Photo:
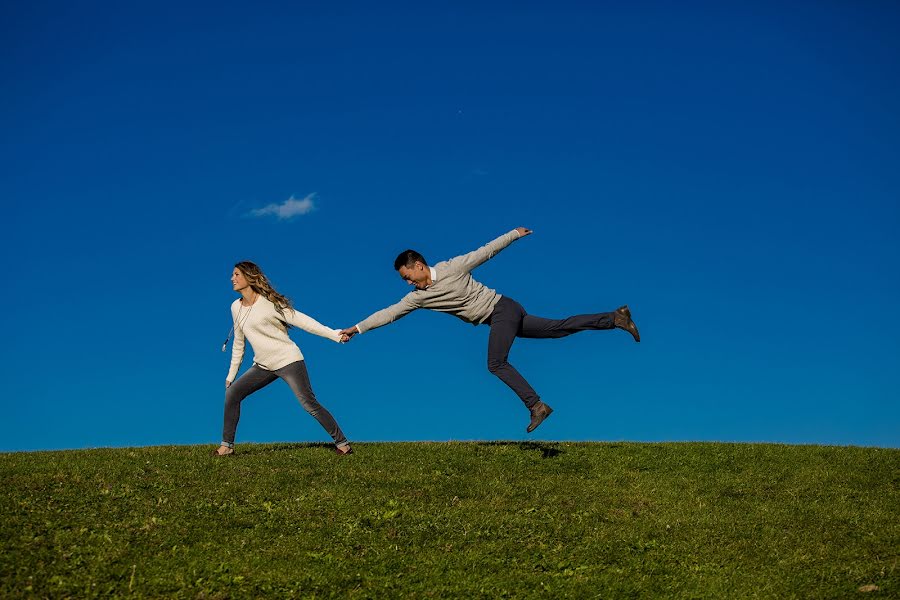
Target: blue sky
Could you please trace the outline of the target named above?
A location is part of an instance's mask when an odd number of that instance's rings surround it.
[[[530,313],[551,318],[630,305],[644,341],[635,345],[622,331],[586,333],[559,340],[518,340],[509,358],[557,412],[532,436],[552,440],[707,440],[900,446],[900,109],[900,7],[892,3],[662,3],[355,4],[150,3],[6,3],[0,10],[0,188],[8,224],[0,241],[7,257],[0,450],[217,443],[221,431],[223,384],[230,356],[218,350],[230,326],[230,270],[237,260],[255,260],[298,309],[333,327],[351,326],[408,291],[391,267],[397,252],[411,246],[434,262],[471,250],[518,225],[536,231],[475,271],[476,279],[521,302]],[[447,315],[419,311],[343,346],[300,332],[291,333],[306,357],[314,389],[352,440],[526,439],[527,414],[517,397],[486,371],[487,327],[472,328]],[[237,442],[327,440],[281,381],[245,400]],[[309,210],[288,218],[259,212],[293,198]]]

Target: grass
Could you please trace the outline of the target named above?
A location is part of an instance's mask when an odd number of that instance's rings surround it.
[[[496,443],[356,443],[354,456],[338,457],[322,444],[242,445],[239,455],[225,459],[208,457],[209,447],[167,447],[0,454],[0,545],[0,597],[118,597],[213,598],[276,597],[409,598],[449,597],[696,598],[799,598],[900,597],[900,449],[701,443]]]

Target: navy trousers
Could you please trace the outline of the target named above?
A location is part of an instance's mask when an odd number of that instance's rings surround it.
[[[615,328],[613,312],[577,315],[562,319],[550,319],[529,315],[519,303],[508,297],[502,296],[488,319],[483,323],[490,326],[487,357],[488,370],[499,378],[514,391],[529,409],[539,402],[540,398],[533,388],[515,368],[508,361],[509,352],[516,337],[527,338],[561,338],[581,331],[611,329]]]

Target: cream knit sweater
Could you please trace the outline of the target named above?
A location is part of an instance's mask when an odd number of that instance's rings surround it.
[[[231,365],[226,379],[229,383],[234,381],[243,359],[245,339],[249,341],[254,351],[253,361],[260,367],[270,371],[279,369],[294,362],[303,360],[303,356],[298,347],[289,337],[287,331],[287,323],[313,334],[321,336],[336,342],[340,342],[340,330],[328,328],[301,312],[289,309],[284,310],[284,316],[278,313],[273,303],[260,295],[251,307],[243,307],[239,298],[232,304],[231,311],[234,324],[234,338]]]

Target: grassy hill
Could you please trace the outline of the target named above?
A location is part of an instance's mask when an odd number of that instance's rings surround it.
[[[702,443],[656,444],[618,443],[497,443],[357,443],[353,457],[337,457],[325,445],[242,445],[238,456],[218,460],[206,455],[212,447],[164,447],[0,454],[0,545],[0,598],[121,596],[181,598],[306,597],[390,598],[479,597],[871,598],[900,596],[900,449]]]

